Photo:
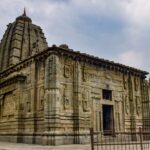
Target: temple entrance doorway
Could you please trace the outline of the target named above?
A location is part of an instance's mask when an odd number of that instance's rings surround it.
[[[103,130],[104,132],[111,131],[113,130],[114,126],[114,119],[113,110],[113,106],[111,105],[104,105],[102,106],[103,112]]]

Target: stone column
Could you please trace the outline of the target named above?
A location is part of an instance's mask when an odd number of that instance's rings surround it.
[[[74,126],[74,143],[76,144],[80,143],[80,136],[79,138],[80,131],[79,133],[80,129],[80,110],[81,104],[80,106],[81,102],[80,100],[81,90],[80,86],[81,80],[81,70],[78,60],[76,60],[74,65],[73,80],[73,110],[74,114],[73,112]]]
[[[45,135],[47,134],[47,136],[45,136],[43,142],[44,142],[44,144],[56,145],[60,143],[58,142],[61,142],[61,139],[59,139],[59,136],[55,136],[60,133],[59,130],[60,122],[59,124],[60,112],[60,85],[59,81],[60,71],[60,66],[59,57],[55,55],[51,55],[47,58],[46,62],[45,77],[45,102],[44,107],[45,125]]]
[[[135,104],[134,96],[133,83],[132,77],[129,73],[128,84],[129,88],[128,86],[129,93],[129,97],[130,109],[130,117],[131,125],[130,123],[131,131],[131,132],[135,132],[136,130],[136,119]],[[130,138],[132,138],[132,140],[136,140],[136,135],[134,135]]]
[[[16,127],[16,132],[17,136],[16,138],[16,142],[21,143],[19,142],[23,142],[23,135],[22,137],[23,133],[24,123],[22,120],[22,115],[23,111],[22,113],[23,109],[21,108],[23,108],[22,103],[23,90],[25,81],[25,77],[21,78],[23,79],[19,79],[15,85],[16,85],[15,90],[13,93],[14,98],[15,102],[15,111]],[[15,138],[14,136],[13,138]]]
[[[142,102],[141,100],[142,106],[142,113],[143,125],[143,129],[147,131],[150,131],[150,101],[149,92],[150,88],[149,90],[150,85],[149,84],[146,80],[142,79],[141,82],[141,94],[142,98],[141,96]]]

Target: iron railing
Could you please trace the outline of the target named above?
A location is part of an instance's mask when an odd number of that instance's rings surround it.
[[[119,132],[111,131],[99,132],[95,132],[94,133],[93,128],[90,129],[91,145],[91,150],[150,150],[150,132],[144,131],[143,132],[142,128],[140,128],[138,129],[140,130],[135,132],[131,130],[130,132]]]

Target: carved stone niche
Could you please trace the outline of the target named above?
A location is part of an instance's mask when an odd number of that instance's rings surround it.
[[[70,66],[69,65],[65,65],[64,68],[64,77],[69,78],[71,73],[70,74],[71,69],[70,71]]]
[[[69,93],[68,92],[67,85],[65,85],[63,95],[63,105],[65,110],[69,109],[71,101],[70,103],[70,100]]]
[[[135,100],[136,104],[136,111],[137,115],[140,115],[141,111],[141,107],[140,98],[139,96],[136,96]]]
[[[84,112],[89,111],[89,92],[85,90],[83,90],[82,95],[82,107]]]
[[[114,93],[115,101],[117,102],[121,102],[123,98],[123,96],[122,92],[118,92],[118,91]]]
[[[44,87],[40,87],[39,92],[39,110],[44,110],[44,93],[45,95]]]
[[[138,78],[134,78],[134,83],[135,91],[138,91],[139,85],[139,83]]]
[[[128,80],[127,76],[123,75],[123,83],[124,89],[127,89],[128,85]]]
[[[68,109],[70,106],[70,102],[68,97],[64,96],[64,109]]]
[[[84,66],[82,69],[82,78],[84,82],[88,81],[88,75],[87,68]]]
[[[3,106],[2,116],[10,116],[14,115],[15,111],[15,102],[12,92],[8,94],[5,94],[4,98],[3,96],[3,102],[2,106]]]
[[[30,84],[32,79],[31,78],[32,74],[33,76],[33,71],[31,67],[31,65],[28,71],[27,70],[28,73],[26,75],[26,83],[29,84]]]
[[[27,112],[31,112],[31,92],[30,91],[26,91],[24,94],[24,98],[23,96],[24,102],[26,102],[26,106],[25,107]],[[20,108],[23,110],[25,108]]]

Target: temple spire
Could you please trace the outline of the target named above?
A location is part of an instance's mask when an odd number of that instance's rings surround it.
[[[24,11],[23,16],[26,16],[26,9],[24,7]]]
[[[24,10],[22,15],[16,18],[16,20],[20,20],[32,22],[32,21],[26,14],[26,10],[24,6]]]

